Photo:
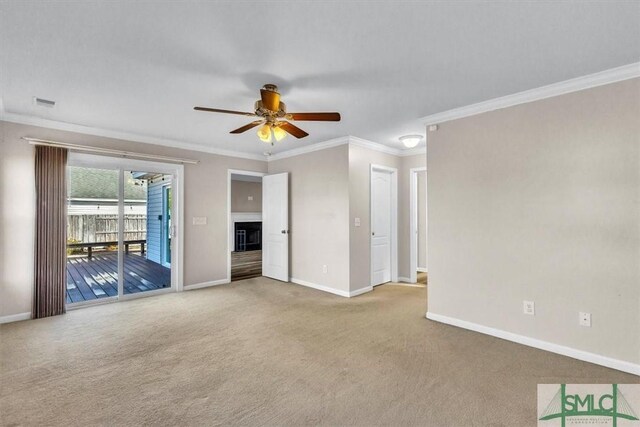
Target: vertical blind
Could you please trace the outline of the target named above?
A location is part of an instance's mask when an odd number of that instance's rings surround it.
[[[35,251],[35,273],[33,313],[33,318],[46,317],[65,313],[66,272],[66,179],[67,149],[44,146],[35,146],[36,222]]]

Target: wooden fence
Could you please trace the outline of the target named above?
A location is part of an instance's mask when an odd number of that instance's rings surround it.
[[[118,215],[69,215],[67,218],[67,235],[68,243],[80,243],[109,242],[118,240]],[[146,233],[147,215],[125,215],[124,222],[124,240],[146,240]]]

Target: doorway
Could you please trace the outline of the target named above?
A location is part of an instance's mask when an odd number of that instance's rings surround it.
[[[173,202],[180,200],[181,192],[177,186],[181,181],[183,166],[179,165],[107,157],[75,153],[70,153],[67,169],[68,192],[67,197],[67,284],[66,301],[69,309],[96,303],[176,291],[181,283],[181,239],[176,239],[179,209]]]
[[[229,205],[229,258],[228,273],[229,281],[242,280],[262,276],[263,258],[262,196],[263,192],[262,182],[264,173],[247,171],[229,170],[228,177]]]
[[[370,222],[371,226],[370,239],[371,285],[375,286],[392,281],[396,282],[398,278],[397,267],[397,237],[398,233],[397,216],[397,169],[376,165],[371,165],[370,176]]]
[[[259,172],[229,169],[227,195],[228,219],[227,282],[253,277],[263,276],[283,281],[289,281],[289,229],[288,172],[269,175]],[[238,185],[237,182],[261,183],[261,187],[246,185]],[[245,187],[242,191],[233,189],[234,184],[236,188]]]
[[[416,283],[427,284],[427,178],[426,167],[411,168],[409,176],[410,183],[410,278],[411,283]]]

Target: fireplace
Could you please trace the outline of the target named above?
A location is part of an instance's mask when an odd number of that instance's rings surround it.
[[[235,251],[240,252],[258,250],[262,250],[261,236],[262,226],[262,222],[235,222],[234,239],[235,237]]]

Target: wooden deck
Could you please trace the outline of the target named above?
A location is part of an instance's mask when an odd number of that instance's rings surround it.
[[[117,284],[117,275],[118,265],[116,252],[104,252],[102,253],[94,253],[91,259],[85,257],[71,258],[67,259],[67,282],[66,303],[73,303],[98,299],[118,295]],[[124,269],[125,278],[124,293],[129,294],[170,287],[171,281],[171,274],[170,269],[148,260],[138,254],[125,254]]]

